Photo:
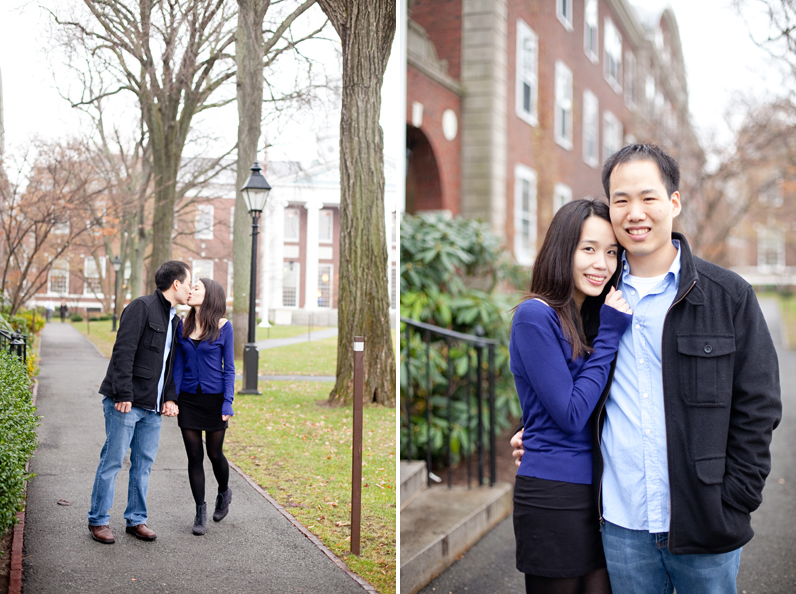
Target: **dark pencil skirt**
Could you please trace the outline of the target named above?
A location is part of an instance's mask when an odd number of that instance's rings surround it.
[[[224,399],[224,394],[210,394],[202,393],[201,387],[197,384],[197,394],[180,391],[178,405],[179,409],[178,424],[180,428],[213,432],[223,430],[228,427],[228,422],[222,420],[222,406]]]
[[[598,513],[593,498],[593,486],[534,478],[518,475],[515,482],[513,519],[516,543],[516,565],[520,572],[543,577],[556,578],[577,577],[606,566],[599,528]]]

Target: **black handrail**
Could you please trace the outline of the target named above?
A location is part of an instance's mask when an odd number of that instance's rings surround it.
[[[492,487],[496,480],[495,437],[494,417],[495,413],[495,349],[499,344],[497,340],[483,338],[483,328],[477,327],[477,336],[449,330],[432,325],[401,317],[401,322],[406,324],[405,332],[406,392],[405,404],[407,436],[406,447],[408,460],[413,460],[412,427],[412,401],[411,352],[410,339],[412,330],[422,335],[425,346],[426,395],[425,399],[427,434],[426,458],[429,486],[431,481],[431,397],[432,389],[430,357],[431,334],[435,334],[438,340],[443,340],[447,348],[446,407],[448,425],[446,439],[447,481],[449,489],[452,485],[452,453],[451,444],[453,428],[452,419],[452,406],[454,397],[453,382],[453,362],[451,358],[451,346],[455,341],[466,345],[467,362],[467,426],[468,442],[472,444],[471,435],[471,412],[469,403],[472,396],[473,383],[476,389],[477,423],[476,447],[478,464],[478,485],[484,484],[484,453],[485,455],[483,409],[484,403],[483,350],[487,348],[489,427],[489,483]],[[472,365],[472,350],[475,350],[476,366],[476,378],[473,382]],[[467,455],[467,486],[471,483],[470,455]]]
[[[27,351],[27,339],[26,335],[19,333],[0,329],[0,350],[7,348],[10,354],[17,356],[24,365],[26,363]]]

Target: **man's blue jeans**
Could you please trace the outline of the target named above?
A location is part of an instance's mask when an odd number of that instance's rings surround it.
[[[116,476],[121,469],[127,450],[131,450],[128,492],[128,501],[124,516],[128,527],[146,523],[147,519],[146,499],[150,474],[158,449],[161,425],[161,417],[158,413],[134,407],[127,413],[121,413],[115,409],[113,399],[105,397],[103,401],[105,420],[106,439],[102,449],[91,496],[91,508],[88,514],[89,524],[95,526],[108,525],[110,518],[109,511],[113,503]]]
[[[736,579],[740,563],[741,548],[722,554],[696,554],[674,555],[667,550],[668,533],[650,533],[646,531],[631,530],[606,522],[602,528],[602,540],[613,594],[671,594],[676,587],[677,594],[734,594],[736,590]]]

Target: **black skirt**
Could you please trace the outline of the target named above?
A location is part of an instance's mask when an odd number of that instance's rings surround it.
[[[593,493],[592,485],[586,485],[541,479],[518,475],[515,482],[513,519],[516,544],[516,567],[522,573],[551,578],[566,578],[582,576],[606,565],[599,528],[599,520]]]
[[[202,393],[201,387],[197,384],[197,394],[180,391],[178,405],[179,409],[178,424],[180,428],[212,432],[227,429],[228,422],[222,420],[222,407],[224,400],[224,394],[210,394]]]

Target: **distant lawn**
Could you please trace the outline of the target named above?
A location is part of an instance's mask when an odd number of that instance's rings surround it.
[[[363,470],[361,556],[350,555],[352,409],[320,407],[317,402],[326,400],[329,388],[328,384],[313,382],[269,382],[261,385],[262,396],[235,395],[235,414],[225,441],[227,455],[349,566],[383,594],[394,594],[396,585],[396,484],[395,409],[376,406],[365,407],[363,419]]]
[[[308,333],[309,328],[306,326],[272,326],[269,328],[262,328],[258,326],[256,329],[256,338],[258,341],[263,340],[281,338],[289,338]],[[328,329],[325,327],[312,326],[312,333],[321,330]],[[248,328],[240,330],[236,328],[235,331],[237,332],[241,331],[247,334]]]
[[[111,332],[112,324],[112,320],[98,321],[93,321],[87,322],[85,319],[80,322],[69,322],[89,339],[105,357],[110,358],[117,333]],[[50,322],[53,323],[61,323],[59,322]]]
[[[336,372],[337,350],[337,337],[314,341],[302,342],[296,344],[270,349],[263,349],[259,351],[259,375],[321,375],[334,376]],[[236,373],[242,374],[242,361],[236,360]]]

